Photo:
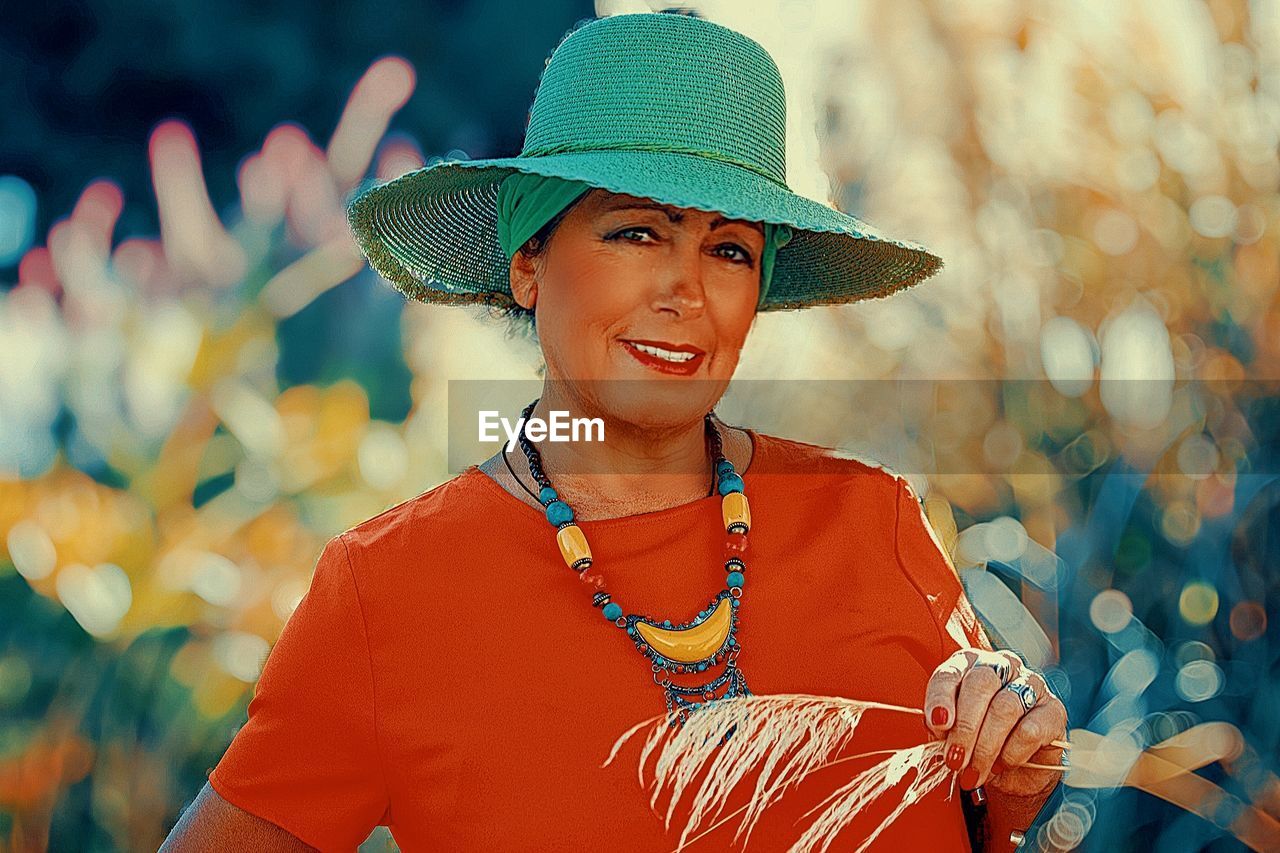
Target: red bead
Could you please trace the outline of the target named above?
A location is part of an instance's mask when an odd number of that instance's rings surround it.
[[[579,579],[589,587],[598,590],[603,590],[605,583],[603,576],[598,572],[589,568],[579,573]]]
[[[748,545],[747,534],[739,532],[727,534],[725,549],[726,560],[732,557],[741,557],[746,553]]]

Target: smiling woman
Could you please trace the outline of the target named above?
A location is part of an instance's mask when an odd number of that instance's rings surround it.
[[[946,736],[950,768],[987,775],[997,754],[1007,767],[1005,794],[1035,805],[1049,793],[1044,778],[1019,768],[1047,738],[1060,737],[1060,703],[1037,682],[1040,700],[1024,707],[1026,674],[993,653],[908,484],[900,477],[817,446],[726,424],[713,412],[732,378],[755,318],[764,311],[850,302],[901,290],[937,270],[941,261],[919,246],[886,238],[855,218],[790,192],[785,181],[783,89],[775,64],[758,44],[724,27],[683,15],[633,14],[591,21],[562,40],[543,73],[520,157],[436,164],[362,193],[349,208],[353,228],[373,266],[403,293],[426,303],[494,305],[534,315],[545,369],[542,394],[522,411],[523,423],[557,410],[601,420],[607,440],[533,444],[529,435],[452,479],[333,537],[320,556],[312,585],[268,657],[245,724],[212,774],[199,808],[175,832],[173,847],[224,847],[247,827],[278,827],[315,848],[350,850],[383,823],[405,850],[669,850],[679,835],[655,815],[626,758],[602,766],[618,736],[665,705],[674,727],[708,704],[763,693],[811,693],[933,709],[930,725],[900,714],[862,721],[848,763],[815,773],[763,816],[751,836],[759,850],[784,850],[798,837],[807,811],[881,752]],[[850,823],[842,840],[873,839],[873,849],[970,850],[962,802],[937,788],[874,836],[894,804],[871,803]],[[734,848],[733,826],[722,824],[705,842],[706,849]],[[730,797],[744,803],[756,785],[748,774]]]
[[[550,236],[539,260],[515,252],[509,268],[514,302],[536,312],[551,391],[539,405],[618,414],[653,404],[652,383],[666,376],[707,380],[682,385],[679,418],[685,418],[695,396],[704,412],[713,408],[736,368],[743,345],[756,315],[761,283],[760,259],[765,252],[764,228],[760,224],[727,220],[719,214],[654,204],[634,197],[587,188]],[[568,183],[555,178],[528,176],[523,181]]]

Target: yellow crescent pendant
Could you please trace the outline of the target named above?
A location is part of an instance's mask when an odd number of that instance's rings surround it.
[[[656,653],[669,660],[681,663],[695,663],[709,658],[721,649],[732,628],[732,600],[723,597],[715,610],[703,621],[696,625],[681,629],[669,629],[637,621],[634,627],[640,636]]]

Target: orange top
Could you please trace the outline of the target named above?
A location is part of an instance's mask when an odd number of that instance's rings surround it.
[[[473,466],[454,478],[329,540],[306,593],[267,659],[244,725],[209,778],[220,796],[323,850],[353,850],[378,824],[387,825],[403,850],[674,850],[684,824],[679,810],[667,832],[636,777],[643,737],[632,739],[608,768],[601,767],[616,739],[636,723],[666,710],[646,660],[621,629],[607,621],[563,561],[546,518]],[[738,664],[752,693],[803,693],[845,696],[921,708],[929,674],[960,645],[991,648],[909,485],[899,476],[811,445],[751,431],[755,454],[743,476],[753,518],[740,614]],[[622,518],[581,522],[608,590],[627,612],[680,622],[693,618],[724,586],[721,498],[711,496],[679,506]],[[969,851],[958,786],[942,785],[910,808],[877,838],[870,850]],[[766,809],[746,849],[785,851],[813,820],[801,815],[882,755],[822,769]],[[917,745],[930,737],[918,715],[874,710],[864,714],[847,754]],[[835,848],[864,839],[891,809],[902,781],[836,838]],[[688,846],[691,853],[732,849],[736,818]],[[729,806],[745,803],[745,782]]]

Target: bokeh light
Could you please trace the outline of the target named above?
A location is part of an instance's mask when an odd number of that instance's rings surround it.
[[[1184,586],[1179,597],[1179,611],[1186,622],[1196,626],[1208,624],[1216,616],[1219,604],[1219,597],[1217,589],[1209,583],[1196,581],[1188,583]]]
[[[1187,663],[1178,670],[1175,683],[1178,694],[1189,702],[1198,702],[1210,699],[1218,695],[1223,687],[1224,677],[1221,669],[1211,661],[1200,660]]]
[[[1239,603],[1232,608],[1229,619],[1229,623],[1233,634],[1237,639],[1246,642],[1257,639],[1265,634],[1267,627],[1267,613],[1258,602],[1249,601]]]
[[[1122,591],[1111,589],[1101,591],[1094,596],[1089,608],[1090,619],[1097,629],[1105,633],[1116,633],[1128,626],[1133,614],[1131,601]]]
[[[0,175],[0,266],[11,266],[29,249],[35,236],[37,199],[35,192],[27,182],[15,175]]]

